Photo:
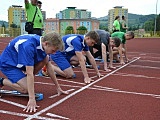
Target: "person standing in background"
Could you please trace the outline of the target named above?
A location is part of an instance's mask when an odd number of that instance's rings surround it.
[[[122,16],[122,21],[120,23],[120,31],[126,33],[126,32],[128,28],[126,23],[126,19],[125,16]]]
[[[113,32],[121,31],[120,30],[120,17],[118,16],[116,16],[113,24]]]
[[[26,15],[27,17],[27,22],[32,22],[35,14],[35,18],[33,23],[34,25],[33,24],[33,29],[30,33],[29,31],[28,34],[36,34],[42,36],[43,21],[43,18],[42,13],[39,7],[37,7],[37,5],[38,1],[36,0],[31,0],[31,3],[29,3],[29,0],[24,0],[25,4]]]
[[[39,1],[38,0],[37,5],[41,11],[42,4],[42,3],[43,2]]]

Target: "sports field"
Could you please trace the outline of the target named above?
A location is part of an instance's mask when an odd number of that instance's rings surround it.
[[[96,63],[101,66],[100,71],[105,77],[97,78],[92,69],[87,68],[89,74],[95,81],[89,84],[84,84],[83,80],[83,76],[81,72],[80,68],[72,68],[75,72],[77,77],[73,79],[65,79],[61,77],[57,76],[58,80],[62,89],[70,91],[68,95],[57,96],[55,86],[49,78],[36,76],[35,79],[35,91],[44,94],[44,100],[36,102],[40,107],[36,113],[27,113],[23,111],[27,103],[28,99],[27,97],[19,97],[3,95],[0,99],[0,120],[23,120],[21,119],[30,120],[94,120],[160,120],[160,38],[136,38],[127,42],[128,56],[131,61],[121,67],[119,63],[113,63],[117,68],[108,73],[102,70],[102,63],[98,62]],[[2,51],[11,39],[12,38],[0,38],[0,53]],[[3,76],[1,72],[0,76]],[[5,87],[4,89],[10,89]]]

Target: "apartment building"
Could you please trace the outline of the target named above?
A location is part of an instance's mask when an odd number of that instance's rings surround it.
[[[116,16],[120,16],[120,18],[123,16],[125,16],[127,21],[126,22],[128,25],[128,9],[127,8],[123,8],[123,6],[115,6],[114,8],[109,10],[108,15],[108,29],[111,33],[113,28],[113,23],[115,19]]]

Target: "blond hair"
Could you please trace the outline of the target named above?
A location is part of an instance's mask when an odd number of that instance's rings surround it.
[[[54,32],[49,32],[51,33],[47,33],[46,36],[45,34],[42,40],[42,42],[48,41],[47,42],[51,45],[57,47],[57,50],[63,51],[64,49],[64,44],[61,37],[58,33]]]

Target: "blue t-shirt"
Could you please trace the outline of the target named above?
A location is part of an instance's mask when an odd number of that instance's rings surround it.
[[[89,51],[89,47],[88,46],[84,41],[84,36],[83,35],[73,34],[68,34],[70,35],[66,35],[62,37],[63,43],[64,41],[65,48],[65,52],[70,55],[75,55],[75,52],[78,51]]]
[[[26,66],[33,66],[44,59],[47,55],[43,49],[41,43],[41,37],[37,35],[31,34],[22,35],[17,37],[10,42],[6,48],[5,48],[0,57],[0,67],[11,67],[24,68]]]

